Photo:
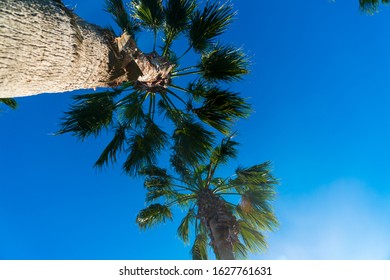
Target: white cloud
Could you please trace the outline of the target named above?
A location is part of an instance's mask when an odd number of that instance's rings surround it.
[[[390,209],[389,197],[380,196],[362,182],[349,179],[343,179],[318,188],[313,193],[301,196],[280,197],[278,202],[279,218],[281,225],[279,230],[269,235],[269,248],[267,253],[260,258],[268,259],[361,259],[365,260],[372,259],[388,259],[390,255],[390,221],[389,217]]]

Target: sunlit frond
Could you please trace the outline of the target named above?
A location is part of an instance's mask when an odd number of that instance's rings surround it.
[[[190,209],[186,215],[182,220],[177,230],[177,233],[180,238],[186,243],[190,242],[189,241],[189,238],[190,226],[194,221],[196,217],[196,214],[193,209]]]
[[[128,12],[126,9],[122,0],[105,0],[105,10],[112,15],[114,19],[117,24],[122,30],[123,31],[125,31],[134,38],[135,38],[136,33],[140,31],[139,25],[130,17]]]
[[[264,235],[259,231],[251,226],[250,224],[243,220],[239,220],[238,222],[239,226],[239,234],[243,241],[246,247],[250,252],[255,253],[263,252],[266,250],[267,246]]]
[[[164,14],[162,2],[161,0],[132,0],[131,5],[132,13],[135,18],[141,21],[142,25],[152,29],[157,29],[161,27],[163,23],[164,19]]]
[[[255,210],[257,209],[252,208],[248,209],[248,205],[242,203],[238,205],[237,204],[236,210],[237,214],[241,217],[242,220],[244,220],[253,227],[259,229],[257,230],[266,231],[272,231],[276,229],[279,225],[276,217],[273,211],[266,212]]]
[[[233,245],[233,249],[235,258],[238,259],[247,259],[248,255],[247,249],[245,245],[240,242],[235,242]]]
[[[208,238],[206,234],[204,233],[199,233],[196,237],[196,238],[190,252],[191,255],[193,260],[207,260],[208,258],[207,248],[208,244]]]
[[[278,183],[277,179],[271,174],[271,162],[268,161],[261,164],[256,165],[248,167],[238,167],[236,170],[237,177],[229,182],[232,184],[237,186],[242,185],[269,185],[269,186],[273,185],[277,185]]]
[[[227,27],[232,21],[235,14],[232,10],[231,6],[227,4],[220,5],[219,3],[213,3],[207,2],[207,3],[203,10],[199,10],[195,11],[192,17],[188,34],[190,44],[196,52],[202,52],[208,49],[212,44],[214,39],[225,31]]]
[[[167,219],[172,220],[172,215],[173,217],[171,210],[167,206],[159,204],[153,204],[140,211],[136,218],[136,222],[138,225],[140,229],[144,230],[163,222],[165,222]]]
[[[207,52],[202,55],[201,62],[198,66],[201,71],[203,76],[206,80],[214,82],[215,81],[231,82],[240,79],[244,75],[248,73],[248,68],[247,70],[249,64],[247,56],[243,53],[241,49],[229,45],[225,46],[218,44],[213,47],[213,49]]]

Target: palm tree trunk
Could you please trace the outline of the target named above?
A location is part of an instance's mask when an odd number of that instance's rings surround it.
[[[99,27],[85,22],[64,6],[60,0],[0,0],[0,98],[5,98],[34,95],[46,92],[55,93],[83,89],[112,86],[125,80],[123,66],[123,60],[118,49],[117,42],[110,32]]]
[[[217,258],[223,260],[235,260],[233,246],[234,248],[234,243],[238,241],[237,233],[238,235],[236,219],[232,213],[227,207],[226,202],[217,196],[209,189],[204,189],[202,194],[199,195],[198,206],[198,214],[205,226],[208,230],[214,252]]]

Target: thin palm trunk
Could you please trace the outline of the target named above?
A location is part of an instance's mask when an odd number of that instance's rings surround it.
[[[218,259],[225,260],[231,260],[235,259],[233,250],[234,244],[238,239],[237,235],[238,233],[237,228],[236,219],[232,213],[227,207],[226,203],[212,192],[210,189],[204,189],[202,194],[199,195],[198,204],[198,214],[203,224],[208,230],[214,252]]]

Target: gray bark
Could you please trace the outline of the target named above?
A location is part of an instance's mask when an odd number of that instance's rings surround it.
[[[108,32],[94,25],[84,22],[68,9],[58,0],[0,0],[0,98],[16,97],[34,95],[45,92],[52,93],[109,86],[122,80],[117,78],[123,75],[121,61],[118,56],[117,42]]]

